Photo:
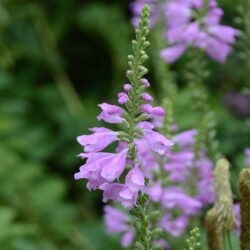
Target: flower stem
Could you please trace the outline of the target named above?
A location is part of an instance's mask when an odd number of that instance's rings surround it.
[[[130,157],[135,163],[137,160],[137,152],[135,144],[135,140],[140,132],[137,127],[138,123],[147,119],[149,117],[143,115],[140,109],[143,102],[141,96],[146,87],[144,83],[145,79],[141,78],[149,71],[142,65],[148,57],[144,49],[150,45],[147,40],[147,36],[149,33],[148,25],[149,13],[149,9],[146,4],[143,8],[140,21],[139,26],[136,30],[136,38],[132,41],[133,55],[128,55],[128,60],[129,70],[127,71],[127,75],[132,87],[128,94],[129,95],[129,99],[126,105],[127,110],[126,115],[127,134],[129,142],[130,152]],[[152,239],[160,234],[161,230],[156,228],[156,229],[151,230],[150,226],[154,219],[148,208],[148,204],[149,196],[145,193],[139,191],[136,204],[130,211],[135,218],[135,225],[136,235],[135,248],[143,250],[153,250]],[[148,179],[145,178],[145,186],[148,186]]]

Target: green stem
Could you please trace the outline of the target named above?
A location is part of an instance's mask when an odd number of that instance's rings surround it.
[[[229,231],[226,232],[227,236],[227,240],[229,248],[229,250],[233,250],[231,239],[231,236]]]

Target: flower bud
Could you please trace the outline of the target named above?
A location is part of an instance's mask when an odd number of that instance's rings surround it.
[[[150,88],[150,84],[147,79],[143,78],[142,77],[141,82],[144,86],[148,88],[149,86]]]

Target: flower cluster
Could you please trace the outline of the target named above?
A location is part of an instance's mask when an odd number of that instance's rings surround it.
[[[224,11],[218,7],[216,0],[188,0],[190,1],[182,0],[170,0],[165,6],[165,10],[168,28],[167,31],[167,38],[171,46],[161,52],[161,56],[169,62],[172,62],[179,58],[187,49],[189,45],[205,50],[212,59],[220,62],[224,62],[227,56],[231,51],[231,45],[235,42],[235,38],[239,31],[231,27],[219,24]]]
[[[100,127],[91,129],[92,134],[79,136],[77,140],[84,148],[84,152],[79,155],[81,158],[86,159],[86,163],[80,167],[80,171],[75,174],[75,179],[88,179],[87,186],[89,190],[95,189],[99,189],[103,191],[103,201],[113,200],[122,204],[126,207],[133,207],[136,203],[139,191],[145,193],[145,175],[142,171],[141,166],[141,162],[137,155],[140,146],[137,141],[143,140],[146,145],[151,148],[154,153],[159,155],[163,155],[169,152],[169,148],[173,146],[173,142],[154,130],[153,122],[160,119],[164,116],[165,110],[159,106],[154,107],[151,103],[153,99],[145,90],[151,85],[143,76],[147,73],[147,69],[141,64],[148,58],[144,50],[149,45],[145,38],[148,33],[147,25],[148,11],[144,11],[140,25],[136,32],[136,38],[133,42],[134,55],[129,55],[129,65],[130,69],[127,72],[127,76],[130,82],[123,85],[123,91],[118,94],[118,100],[119,106],[106,103],[100,104],[101,112],[97,119],[112,124],[121,124],[124,130],[116,132],[108,128]],[[102,152],[113,142],[118,142],[116,153],[106,152]]]
[[[170,46],[161,52],[161,57],[168,62],[172,63],[175,61],[191,46],[204,50],[211,58],[219,62],[224,62],[231,51],[236,37],[239,33],[239,31],[229,26],[221,25],[220,22],[223,15],[222,9],[218,7],[216,0],[183,0],[147,1],[137,0],[132,4],[132,8],[135,17],[134,20],[137,19],[138,12],[144,2],[150,2],[153,12],[151,19],[152,26],[156,23],[162,12],[163,19],[165,23],[166,31],[166,38]]]
[[[80,167],[80,172],[75,174],[75,179],[88,179],[87,187],[90,189],[100,189],[104,191],[104,203],[110,199],[120,202],[126,207],[130,207],[136,203],[138,191],[144,191],[144,180],[145,176],[140,167],[140,159],[138,163],[132,159],[129,152],[133,143],[136,145],[136,151],[138,151],[140,146],[139,141],[143,140],[145,145],[151,148],[157,154],[162,155],[169,151],[169,147],[173,146],[173,142],[154,130],[154,126],[150,123],[145,121],[136,123],[136,128],[137,132],[134,141],[129,141],[129,136],[123,131],[115,132],[110,129],[102,127],[90,129],[93,134],[80,136],[76,139],[84,148],[84,152],[79,155],[82,159],[87,158],[86,163]],[[106,122],[114,124],[124,123],[128,122],[126,119],[129,115],[125,109],[131,101],[131,97],[132,85],[126,83],[124,86],[125,92],[118,93],[118,102],[124,104],[125,108],[105,103],[99,105],[102,110],[100,114],[97,118]],[[142,92],[140,102],[143,103],[138,111],[137,117],[161,117],[164,113],[162,107],[154,107],[145,102],[151,102],[152,98],[147,92]],[[114,142],[119,142],[116,153],[100,152]],[[142,79],[141,89],[146,88],[145,84],[146,80]],[[118,181],[125,173],[125,182]]]
[[[175,145],[169,152],[162,154],[156,154],[152,149],[152,145],[145,142],[145,138],[137,139],[136,143],[138,146],[138,157],[141,163],[141,169],[144,175],[150,180],[150,184],[146,189],[150,199],[150,203],[161,210],[161,215],[157,220],[157,226],[163,229],[165,233],[175,237],[180,236],[189,225],[190,219],[195,215],[199,214],[204,207],[213,202],[214,198],[212,164],[205,155],[196,161],[193,151],[193,146],[195,142],[196,130],[188,130],[175,135],[173,138]],[[125,222],[127,226],[133,224],[133,218]],[[110,217],[110,213],[105,212],[106,224]],[[133,227],[131,226],[125,229],[129,229],[131,235],[133,231]],[[115,232],[125,234],[122,230]],[[166,241],[160,243],[167,245]]]

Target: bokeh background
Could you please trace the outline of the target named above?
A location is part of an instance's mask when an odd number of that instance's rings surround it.
[[[0,0],[0,250],[91,250],[120,249],[118,238],[106,235],[102,219],[102,209],[101,192],[87,192],[84,181],[75,182],[72,177],[82,162],[76,156],[83,149],[76,143],[75,136],[87,133],[88,128],[98,125],[95,117],[98,113],[97,104],[106,101],[115,101],[117,91],[125,81],[126,59],[129,52],[133,31],[130,21],[129,1],[121,0]],[[232,185],[235,192],[238,171],[243,165],[243,150],[250,145],[249,98],[245,92],[246,88],[249,84],[242,75],[242,66],[234,52],[225,65],[209,62],[212,73],[207,86],[210,104],[216,112],[218,123],[218,138],[221,144],[221,149],[232,162]],[[182,77],[186,61],[185,57],[171,68],[176,71],[176,78],[180,90],[178,95],[174,97],[175,105],[175,115],[180,128],[189,128],[195,125],[191,107],[190,93]],[[237,27],[233,20],[237,16],[236,0],[222,0],[218,2],[225,11],[224,22]],[[155,96],[159,95],[159,88],[152,69],[149,74]],[[149,59],[148,68],[154,64]]]

